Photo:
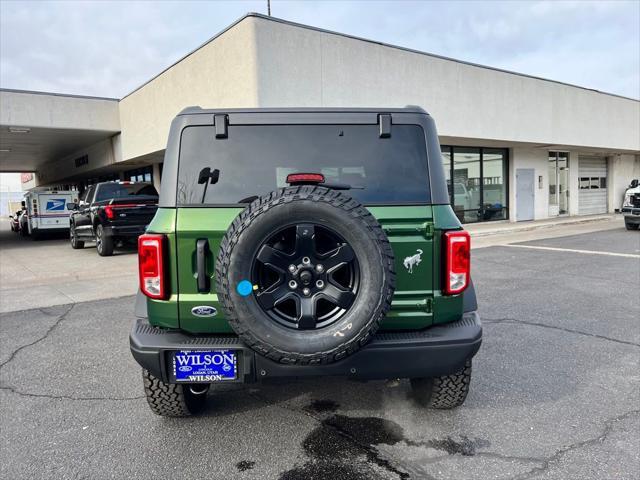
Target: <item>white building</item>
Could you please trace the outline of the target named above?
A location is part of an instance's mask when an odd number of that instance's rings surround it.
[[[0,89],[0,171],[34,171],[35,179],[29,186],[52,184],[85,184],[109,178],[161,179],[162,162],[170,121],[182,108],[194,105],[212,108],[252,107],[315,106],[395,107],[409,104],[422,106],[433,116],[438,126],[444,161],[451,187],[451,201],[459,217],[466,222],[505,219],[520,221],[563,215],[579,215],[611,212],[620,207],[623,193],[632,178],[640,178],[640,104],[638,100],[438,56],[250,13],[120,100]]]

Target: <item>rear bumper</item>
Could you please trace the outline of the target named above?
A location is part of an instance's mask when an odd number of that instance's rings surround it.
[[[53,233],[68,233],[69,231],[69,226],[62,227],[60,226],[52,227],[42,226],[38,226],[40,227],[32,228],[32,232],[40,234]]]
[[[141,235],[146,232],[147,225],[123,225],[119,226],[108,226],[104,227],[105,234],[110,236],[117,237],[137,237]]]
[[[343,376],[366,379],[411,378],[436,376],[450,374],[460,369],[466,361],[477,353],[482,339],[482,329],[479,315],[475,311],[465,313],[461,320],[448,324],[436,326],[417,332],[379,333],[362,349],[340,361],[326,365],[287,365],[277,363],[258,354],[242,343],[237,336],[222,336],[194,335],[153,327],[143,319],[136,320],[130,335],[131,352],[136,361],[155,376],[168,383],[175,383],[170,354],[177,350],[235,350],[238,355],[238,377],[236,382],[249,383],[266,378],[281,377],[328,376]]]

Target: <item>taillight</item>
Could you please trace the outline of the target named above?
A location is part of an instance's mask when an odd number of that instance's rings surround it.
[[[164,265],[166,238],[164,235],[151,234],[142,234],[138,240],[139,273],[140,291],[150,298],[157,299],[166,299],[167,293],[166,284],[165,263]]]
[[[118,204],[116,205],[106,205],[104,208],[105,214],[107,218],[107,219],[112,220],[115,218],[115,210],[119,208],[132,208],[140,206],[137,204]]]
[[[294,174],[289,174],[286,179],[286,182],[291,185],[298,184],[313,184],[324,183],[325,179],[324,175],[316,173],[296,173]]]
[[[464,231],[449,231],[444,234],[445,267],[444,290],[446,294],[458,294],[465,290],[469,283],[470,279],[470,237],[468,232]]]

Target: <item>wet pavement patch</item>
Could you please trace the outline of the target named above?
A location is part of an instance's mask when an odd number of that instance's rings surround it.
[[[336,414],[325,419],[304,440],[302,446],[309,458],[305,464],[282,473],[279,480],[300,480],[332,478],[334,480],[359,480],[380,478],[374,467],[395,475],[400,480],[410,479],[409,474],[396,467],[388,460],[380,456],[376,445],[394,445],[402,442],[407,445],[427,448],[443,451],[450,455],[474,456],[477,449],[490,446],[489,442],[482,439],[471,439],[463,435],[458,441],[451,438],[416,441],[405,438],[403,427],[392,421],[375,417],[350,417]]]
[[[324,420],[307,436],[302,445],[309,458],[305,464],[282,473],[279,480],[320,479],[331,478],[335,480],[373,480],[379,477],[373,468],[374,465],[395,475],[401,479],[409,479],[408,474],[397,469],[388,461],[380,457],[374,445],[384,444],[391,445],[404,440],[402,427],[391,421],[374,417],[349,417],[342,415],[332,415]]]
[[[339,404],[332,400],[327,399],[323,400],[314,400],[304,409],[310,412],[320,413],[324,413],[335,412],[339,408]]]
[[[487,440],[481,439],[470,439],[466,436],[462,436],[460,441],[456,441],[449,437],[442,440],[431,440],[424,442],[408,442],[409,444],[425,446],[444,451],[451,455],[459,454],[465,456],[475,456],[477,448],[481,448],[490,446],[490,444]]]
[[[253,469],[254,465],[255,467],[255,463],[254,461],[242,460],[236,464],[236,469],[237,467],[238,471],[242,472]]]
[[[309,461],[302,466],[287,471],[281,474],[278,480],[325,480],[329,479],[334,480],[375,480],[376,478],[367,471],[359,471],[355,466],[340,462],[319,462]]]
[[[379,444],[393,445],[404,440],[404,432],[401,426],[392,421],[375,417],[350,417],[342,415],[335,415],[326,419],[322,424],[330,427],[357,443],[368,447]]]

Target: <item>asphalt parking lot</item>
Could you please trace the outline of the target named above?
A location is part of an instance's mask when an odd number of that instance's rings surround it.
[[[129,353],[127,336],[132,322],[133,297],[124,297],[11,312],[0,314],[1,477],[6,478],[78,478],[347,479],[635,479],[640,469],[640,234],[620,229],[478,249],[473,252],[473,271],[484,327],[484,343],[476,359],[470,395],[464,407],[453,411],[421,410],[411,399],[407,381],[359,383],[332,378],[220,388],[209,393],[209,405],[203,416],[186,419],[163,419],[150,413],[142,393],[140,371]]]

